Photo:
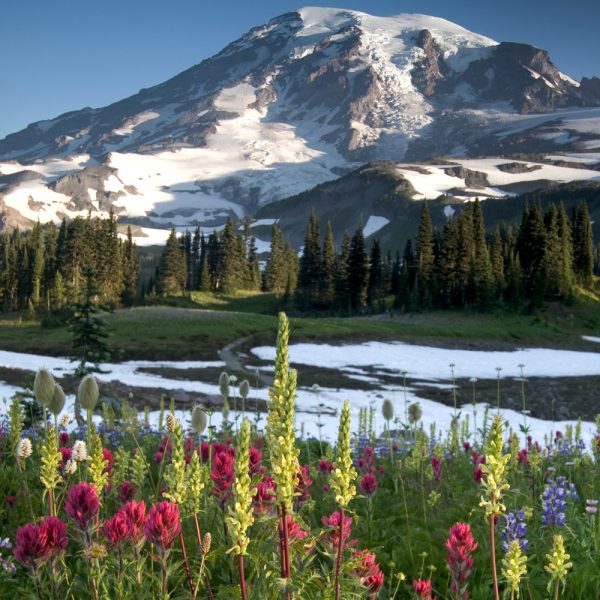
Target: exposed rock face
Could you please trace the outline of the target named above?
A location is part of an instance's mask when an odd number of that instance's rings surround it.
[[[542,168],[540,164],[528,165],[523,163],[517,162],[512,162],[508,163],[497,165],[497,169],[504,172],[513,174],[533,172]]]
[[[509,102],[522,114],[545,111],[566,106],[580,106],[582,103],[576,86],[564,78],[551,61],[546,51],[530,45],[508,42],[502,42],[494,49],[491,57],[471,63],[465,72],[463,78],[476,91],[479,98],[491,102],[504,100]]]
[[[580,88],[580,92],[583,104],[586,106],[597,106],[600,102],[600,78],[596,77],[588,78],[584,77],[581,81]]]
[[[419,32],[415,40],[415,44],[424,51],[424,57],[417,63],[411,73],[413,84],[418,89],[426,96],[432,96],[435,92],[439,81],[450,74],[451,70],[445,62],[443,58],[443,52],[433,37],[430,31],[425,29]]]
[[[460,178],[465,180],[465,186],[473,188],[482,188],[488,186],[489,184],[486,174],[481,172],[469,169],[462,166],[458,166],[454,167],[450,167],[443,170],[448,175]]]

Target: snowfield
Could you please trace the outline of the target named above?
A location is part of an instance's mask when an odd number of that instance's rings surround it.
[[[447,431],[455,410],[438,402],[417,397],[410,384],[426,381],[439,388],[451,391],[451,362],[457,378],[520,378],[522,363],[525,377],[587,376],[600,374],[600,355],[596,352],[579,352],[560,350],[529,348],[508,352],[491,352],[435,348],[401,343],[368,342],[338,346],[323,344],[295,344],[290,347],[290,366],[299,369],[302,384],[302,364],[341,370],[358,379],[380,384],[379,389],[369,391],[312,387],[308,383],[298,388],[296,426],[299,433],[334,440],[337,434],[338,415],[345,399],[351,400],[353,427],[357,426],[360,407],[375,407],[376,427],[382,428],[381,405],[385,397],[394,402],[396,416],[403,420],[408,403],[419,402],[423,410],[423,425],[427,430],[434,422],[438,431]],[[102,373],[97,375],[99,382],[118,381],[126,385],[155,389],[157,394],[171,390],[182,390],[215,396],[219,394],[218,381],[171,379],[143,372],[139,369],[165,367],[181,369],[226,368],[221,361],[129,361],[123,363],[102,365]],[[75,365],[67,359],[0,351],[0,367],[34,371],[43,367],[49,369],[56,377],[73,370]],[[555,422],[527,417],[527,423],[534,438],[541,440],[574,421]],[[400,374],[405,371],[408,382],[406,392],[400,386],[381,383],[377,376],[385,371]],[[523,421],[523,415],[513,410],[501,409],[502,416],[516,432]],[[8,399],[19,389],[0,382],[1,413],[7,411]],[[485,406],[467,404],[461,410],[481,425]],[[273,362],[275,355],[275,347],[255,347],[251,353],[262,360]],[[595,423],[583,422],[583,436],[588,445],[595,433]],[[251,390],[251,398],[268,399],[268,390],[264,387]],[[179,416],[188,424],[190,407],[188,411],[178,411]],[[218,412],[212,415],[212,423],[219,426],[221,416]],[[74,397],[69,396],[66,409],[72,412]],[[272,366],[262,366],[260,371],[272,373]],[[159,413],[153,412],[149,418],[155,423]],[[589,337],[591,342],[600,338]],[[372,368],[368,374],[364,367]]]

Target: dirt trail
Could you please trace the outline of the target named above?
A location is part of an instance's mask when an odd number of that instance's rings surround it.
[[[241,358],[248,355],[243,354],[239,354],[235,351],[241,346],[253,338],[252,334],[236,340],[228,344],[218,351],[218,356],[225,364],[225,370],[233,372],[247,374],[251,382],[256,380],[257,376],[260,382],[267,387],[273,386],[273,375],[251,368],[246,368],[243,364]]]

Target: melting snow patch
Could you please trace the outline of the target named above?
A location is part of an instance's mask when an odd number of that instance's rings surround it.
[[[365,238],[366,238],[378,231],[390,222],[387,218],[379,216],[370,216],[363,230],[363,234]]]

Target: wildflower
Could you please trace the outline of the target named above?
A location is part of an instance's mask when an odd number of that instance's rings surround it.
[[[553,587],[557,590],[561,584],[565,585],[566,578],[568,571],[572,568],[573,564],[569,561],[570,555],[565,551],[564,542],[562,535],[554,535],[554,542],[551,554],[547,554],[548,563],[544,568],[550,575],[550,579],[547,588],[550,593]]]
[[[432,585],[430,580],[418,579],[420,580],[413,581],[413,588],[415,591],[419,600],[436,600],[434,595],[432,597]]]
[[[558,476],[556,480],[548,479],[547,484],[542,495],[542,524],[546,526],[551,525],[564,526],[565,522],[567,505],[566,500],[570,498],[578,498],[574,485],[569,483],[565,476]]]
[[[525,536],[527,535],[527,528],[525,509],[522,509],[515,513],[511,512],[506,514],[503,519],[502,542],[502,548],[506,553],[509,549],[510,545],[513,541],[517,541],[522,551],[528,550],[528,541]]]
[[[308,488],[313,485],[313,481],[310,478],[308,467],[300,464],[299,468],[299,472],[297,473],[296,500],[298,505],[306,501],[310,498],[310,494]]]
[[[287,527],[289,540],[293,542],[294,541],[301,540],[305,538],[309,535],[307,531],[303,530],[297,522],[293,518],[291,514],[286,514]],[[281,535],[282,533],[281,520],[278,523],[278,528]]]
[[[357,463],[360,470],[364,473],[373,473],[375,470],[375,454],[373,448],[367,446],[364,451],[363,457],[359,458]]]
[[[173,542],[180,532],[181,528],[178,505],[166,501],[162,501],[152,506],[145,521],[144,529],[144,533],[147,539],[158,547],[160,551],[168,550],[172,546]]]
[[[104,469],[104,472],[110,474],[112,473],[114,460],[112,453],[109,448],[102,448],[102,454],[103,458],[106,462],[106,465]]]
[[[234,457],[228,451],[221,451],[213,458],[213,468],[211,474],[211,478],[213,482],[213,494],[224,504],[232,497],[232,488],[235,477],[234,468]]]
[[[69,433],[65,432],[61,432],[59,435],[59,442],[64,448],[69,441],[70,437]]]
[[[102,528],[102,533],[112,546],[116,547],[121,545],[127,540],[131,538],[133,525],[131,521],[124,512],[119,511],[109,520],[105,522]]]
[[[318,465],[318,470],[320,475],[327,475],[333,471],[334,467],[332,463],[328,461],[324,460],[319,460]]]
[[[509,545],[508,551],[502,561],[502,573],[508,583],[511,599],[515,596],[518,598],[520,594],[519,590],[521,578],[526,574],[527,570],[526,566],[527,558],[522,552],[520,544],[518,540],[513,540]]]
[[[480,506],[484,506],[487,518],[493,515],[500,515],[505,512],[506,508],[502,501],[504,492],[510,488],[509,484],[505,481],[504,472],[507,464],[510,460],[510,454],[503,454],[502,429],[502,422],[500,416],[495,414],[494,419],[486,447],[485,455],[486,461],[481,467],[482,473],[486,475],[485,479],[482,478],[482,483],[484,490],[484,495],[481,499]]]
[[[119,498],[122,503],[128,502],[132,500],[137,492],[137,488],[132,485],[129,481],[126,481],[120,484],[118,488]]]
[[[21,460],[25,460],[31,456],[32,452],[32,444],[30,438],[21,438],[18,443],[16,450],[16,454],[17,458]]]
[[[251,477],[256,475],[260,475],[266,471],[266,467],[261,466],[261,462],[263,454],[259,449],[253,446],[249,451],[249,468]]]
[[[235,465],[234,508],[230,508],[230,513],[226,520],[229,529],[235,544],[228,550],[242,556],[246,554],[250,540],[246,531],[252,526],[254,519],[252,508],[252,496],[250,490],[251,482],[248,467],[249,466],[250,421],[245,418],[240,429],[238,450]]]
[[[335,471],[332,473],[331,486],[335,493],[336,501],[342,508],[345,507],[356,493],[356,489],[353,483],[356,477],[356,472],[352,464],[350,445],[350,405],[347,399],[344,403],[340,418],[340,422],[338,436],[337,451],[338,455],[335,465]]]
[[[331,550],[336,550],[339,544],[340,524],[340,512],[336,511],[328,517],[322,517],[322,524],[330,529],[322,535],[322,540],[324,546]],[[351,534],[351,527],[353,519],[345,515],[344,514],[342,524],[342,542],[343,546],[351,546],[357,544],[356,539],[349,542],[347,541]]]
[[[53,556],[62,552],[67,546],[67,527],[65,522],[53,515],[42,520],[39,526],[46,539],[46,544],[49,555]]]
[[[73,445],[72,451],[72,455],[73,459],[77,462],[84,462],[87,458],[87,447],[85,442],[81,440],[76,440]]]
[[[77,465],[75,461],[71,459],[68,459],[65,464],[63,468],[63,473],[66,475],[73,475],[77,470]]]
[[[99,511],[99,498],[95,486],[83,482],[73,485],[70,489],[65,504],[65,511],[70,518],[79,529],[86,531],[92,524],[92,520],[95,519]]]
[[[597,513],[598,507],[598,500],[596,499],[587,499],[586,502],[586,507],[585,509],[588,514],[593,515]]]
[[[255,488],[255,493],[252,499],[253,500],[254,512],[258,514],[268,511],[272,506],[275,500],[275,485],[270,476],[266,475],[260,483]]]
[[[89,411],[93,411],[97,403],[99,396],[99,389],[95,378],[91,375],[86,375],[81,381],[79,386],[77,395],[80,405],[89,412]]]
[[[48,541],[46,532],[38,525],[32,523],[28,523],[17,530],[15,540],[15,547],[13,551],[14,556],[23,564],[35,566],[36,563],[47,557],[48,553]]]
[[[129,521],[130,525],[130,537],[133,544],[135,544],[143,538],[144,527],[146,519],[146,507],[145,503],[142,499],[141,501],[130,501],[123,505],[119,510]]]
[[[192,410],[191,419],[191,424],[193,429],[200,435],[205,429],[207,425],[207,416],[206,414],[200,405],[196,405]]]
[[[38,370],[34,382],[34,394],[37,401],[45,407],[49,405],[54,395],[54,388],[55,382],[53,377],[49,371],[43,368]]]
[[[356,566],[353,571],[354,575],[359,578],[364,586],[368,589],[371,594],[377,594],[383,586],[384,580],[384,576],[376,560],[375,554],[365,550],[355,552],[354,558],[356,562]]]
[[[373,475],[367,472],[363,477],[359,485],[360,490],[365,494],[369,496],[373,495],[377,489],[378,485],[377,478]]]
[[[59,384],[55,384],[54,388],[54,392],[51,400],[48,405],[49,411],[57,418],[64,407],[66,399],[65,394],[62,388]]]
[[[61,418],[60,421],[60,425],[62,428],[66,428],[70,423],[72,419],[72,416],[68,413],[64,413]],[[67,443],[65,442],[60,442],[63,443]]]
[[[89,559],[94,560],[100,560],[104,559],[107,555],[107,550],[105,545],[96,542],[92,542],[84,551],[84,555]]]
[[[433,473],[436,480],[441,480],[442,476],[442,474],[441,461],[439,457],[435,455],[433,455],[430,459],[430,463],[433,470]]]
[[[447,563],[448,564],[452,580],[451,589],[458,599],[465,600],[469,597],[466,581],[472,571],[473,563],[472,553],[476,550],[478,546],[473,537],[469,524],[458,522],[449,529],[450,536],[446,541],[445,546],[448,552]]]
[[[59,447],[58,450],[60,452],[62,459],[61,457],[61,462],[59,466],[60,469],[64,469],[64,467],[67,461],[71,460],[72,456],[72,449],[67,447]]]

